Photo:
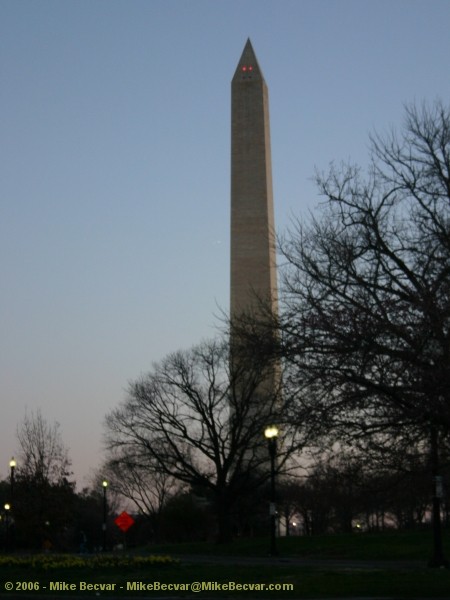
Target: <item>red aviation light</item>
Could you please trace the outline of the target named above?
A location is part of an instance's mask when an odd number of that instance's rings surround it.
[[[245,72],[248,70],[248,71],[252,71],[253,70],[253,66],[251,65],[248,66],[244,65],[244,67],[243,65],[241,69],[244,73]]]

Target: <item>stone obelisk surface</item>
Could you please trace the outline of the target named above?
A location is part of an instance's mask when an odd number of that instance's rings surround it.
[[[255,352],[254,340],[247,344],[247,336],[242,333],[243,324],[252,323],[252,331],[269,341],[258,324],[277,312],[277,280],[270,137],[268,89],[249,39],[245,46],[232,80],[231,151],[231,257],[230,314],[231,325],[230,348],[231,365],[234,370],[248,373],[241,382],[238,395],[244,398],[249,378],[254,377],[259,368],[259,382],[252,401],[253,407],[246,419],[254,420],[251,415],[270,420],[279,387],[279,370],[275,363],[261,365],[261,352]]]
[[[232,328],[234,322],[244,316],[260,317],[262,308],[277,312],[277,280],[270,137],[268,89],[249,39],[244,48],[232,81],[231,150],[231,258],[230,313]]]

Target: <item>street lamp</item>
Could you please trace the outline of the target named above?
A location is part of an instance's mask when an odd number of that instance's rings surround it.
[[[103,551],[106,551],[106,543],[107,521],[107,491],[108,483],[107,479],[102,481],[103,493],[103,522],[102,526],[103,534]]]
[[[270,498],[269,512],[270,518],[270,556],[277,556],[276,543],[276,504],[275,481],[275,465],[277,450],[277,439],[279,431],[277,427],[273,425],[266,427],[264,434],[268,442],[270,461],[271,475]]]
[[[10,548],[10,512],[11,506],[8,502],[4,504],[5,526],[5,548],[6,552],[9,552]]]
[[[15,509],[14,486],[15,480],[14,478],[16,465],[17,465],[16,461],[13,456],[9,462],[10,472],[10,505],[9,520],[10,538],[11,536],[10,542],[11,548],[14,549],[15,536],[14,525],[14,521],[16,512]]]
[[[10,495],[11,505],[14,506],[14,479],[15,469],[17,464],[15,459],[12,457],[9,463],[10,469]]]

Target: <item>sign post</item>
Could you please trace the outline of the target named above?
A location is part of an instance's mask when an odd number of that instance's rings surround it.
[[[126,511],[121,512],[114,520],[115,525],[123,532],[124,546],[126,548],[126,533],[131,526],[136,522]]]

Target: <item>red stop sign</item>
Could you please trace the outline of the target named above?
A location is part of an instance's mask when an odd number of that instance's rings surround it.
[[[124,532],[126,532],[134,523],[135,522],[133,518],[125,511],[123,511],[114,521],[115,524]]]

